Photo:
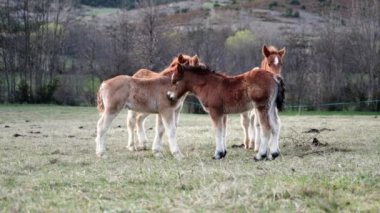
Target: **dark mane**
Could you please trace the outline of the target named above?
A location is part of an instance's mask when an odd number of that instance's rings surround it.
[[[183,69],[183,71],[187,72],[191,72],[200,75],[204,75],[211,74],[225,77],[227,76],[223,74],[215,71],[216,70],[212,70],[209,66],[206,65],[206,66],[199,65],[201,66],[193,66],[185,65],[181,65]]]

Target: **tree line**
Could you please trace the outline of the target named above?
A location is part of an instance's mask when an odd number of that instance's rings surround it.
[[[137,0],[74,0],[73,4],[74,6],[79,7],[82,5],[86,5],[96,7],[108,7],[121,8],[132,9],[136,8],[136,5],[141,1]],[[155,0],[154,3],[157,4],[164,4],[168,3],[182,1],[180,0]]]
[[[283,75],[286,85],[286,103],[294,105],[311,104],[313,109],[319,109],[322,103],[374,100],[380,99],[380,22],[379,4],[376,0],[355,1],[344,16],[335,11],[327,11],[326,22],[315,28],[315,35],[309,35],[305,33],[277,35],[269,35],[264,39],[257,37],[254,31],[244,27],[236,31],[229,29],[214,29],[205,24],[190,28],[184,28],[164,24],[165,17],[157,11],[153,0],[140,1],[134,6],[145,9],[141,12],[142,19],[141,23],[130,23],[124,13],[120,13],[116,23],[106,29],[100,27],[95,23],[78,21],[74,13],[70,13],[74,1],[11,1],[7,0],[0,10],[0,103],[54,103],[70,105],[94,105],[95,94],[101,81],[119,74],[131,75],[140,68],[147,68],[157,71],[164,69],[177,54],[184,53],[192,55],[196,54],[212,68],[233,75],[247,71],[260,64],[262,57],[261,50],[262,44],[272,44],[280,48],[285,47],[287,51],[284,62]],[[370,105],[364,103],[349,109],[360,110],[380,110],[380,103]],[[341,106],[330,106],[329,109],[346,109]]]

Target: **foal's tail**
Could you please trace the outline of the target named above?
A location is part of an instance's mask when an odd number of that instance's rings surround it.
[[[275,77],[275,78],[277,85],[277,94],[275,102],[276,100],[276,105],[278,110],[281,111],[283,110],[284,101],[285,97],[285,86],[282,77],[278,76]]]
[[[101,90],[102,87],[100,87],[97,93],[97,108],[99,113],[102,113],[104,110],[104,106],[103,99],[102,95]]]

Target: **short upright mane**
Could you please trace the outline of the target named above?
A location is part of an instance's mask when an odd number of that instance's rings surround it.
[[[222,76],[226,77],[224,76],[226,75],[217,72],[214,70],[213,70],[208,66],[194,66],[182,65],[183,68],[185,72],[190,72],[195,73],[201,75],[212,74]]]
[[[178,64],[179,64],[178,59],[178,57],[174,57],[172,61],[168,67],[169,68],[173,67]]]
[[[164,69],[161,73],[163,75],[168,74],[166,73],[171,73],[179,63],[178,58],[179,57],[174,57],[172,61],[169,66]]]

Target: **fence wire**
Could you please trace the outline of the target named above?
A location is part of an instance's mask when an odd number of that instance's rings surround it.
[[[380,100],[367,100],[363,101],[357,101],[337,102],[320,103],[316,104],[285,104],[284,109],[288,110],[301,109],[318,109],[327,107],[331,107],[338,106],[336,107],[343,106],[350,106],[348,105],[354,106],[358,106],[362,104],[375,104],[379,105],[376,111],[379,110],[380,102]],[[202,105],[198,102],[191,101],[185,100],[185,104],[187,104],[187,108],[189,109],[193,109],[195,108],[199,110],[199,108],[203,109]],[[375,109],[376,107],[372,108]]]

